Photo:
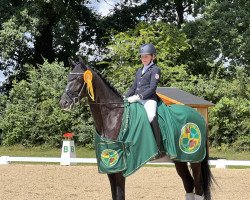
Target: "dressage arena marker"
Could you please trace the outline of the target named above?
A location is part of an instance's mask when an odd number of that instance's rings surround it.
[[[96,164],[97,162],[96,158],[68,158],[44,157],[15,157],[5,156],[1,156],[0,159],[0,165],[6,164],[10,164],[12,162],[35,162],[44,163],[42,162],[49,163],[72,163],[77,164],[75,163],[92,164]],[[243,166],[250,167],[250,161],[238,160],[233,160],[220,159],[216,160],[209,160],[209,165],[215,166],[215,168],[226,168],[229,166]],[[170,162],[157,162],[153,161],[155,162],[149,162],[146,164],[153,165],[174,165],[174,163]]]
[[[61,153],[61,157],[62,161],[60,161],[60,165],[72,165],[77,163],[75,162],[71,162],[67,159],[72,158],[76,158],[76,156],[74,140],[63,140],[63,143]]]

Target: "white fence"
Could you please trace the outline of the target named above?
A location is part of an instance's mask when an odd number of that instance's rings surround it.
[[[69,165],[79,163],[83,163],[88,164],[88,163],[92,164],[96,164],[97,162],[96,158],[67,158],[47,157],[15,157],[5,156],[1,156],[0,159],[0,165],[6,164],[10,164],[12,162],[29,162],[36,163],[34,162],[44,163],[42,162],[49,163],[61,163],[61,165]],[[225,168],[229,166],[241,166],[250,167],[250,161],[241,161],[221,159],[217,159],[219,160],[209,160],[209,164],[216,167],[217,168]],[[147,164],[152,165],[175,165],[171,162],[161,162],[163,161],[157,162],[157,160],[152,162],[148,162]]]

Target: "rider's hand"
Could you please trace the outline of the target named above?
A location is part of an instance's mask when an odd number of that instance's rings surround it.
[[[127,99],[129,103],[133,103],[139,101],[140,99],[139,95],[134,95],[129,97],[127,98],[129,99]]]

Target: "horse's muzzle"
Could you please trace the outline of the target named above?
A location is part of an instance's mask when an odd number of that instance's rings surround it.
[[[70,111],[74,104],[74,103],[75,102],[70,99],[65,97],[68,95],[63,94],[59,103],[61,108],[66,111]]]

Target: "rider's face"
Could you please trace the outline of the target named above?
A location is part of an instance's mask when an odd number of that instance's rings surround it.
[[[150,63],[153,59],[154,58],[153,55],[149,54],[144,54],[146,55],[141,55],[140,58],[143,65],[147,65],[150,64]]]

